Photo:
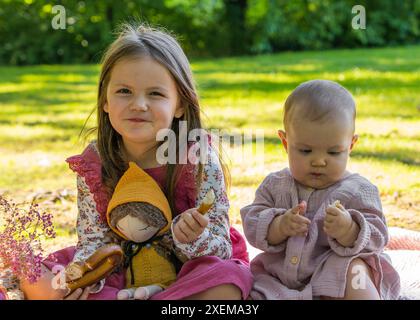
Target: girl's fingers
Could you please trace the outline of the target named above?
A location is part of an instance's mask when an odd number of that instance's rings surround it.
[[[78,300],[81,295],[82,295],[83,291],[81,288],[79,288],[77,289],[70,294],[63,299],[65,300]]]
[[[195,232],[184,222],[186,221],[180,220],[177,224],[179,229],[183,235],[184,235],[187,240],[189,239],[191,234]]]
[[[193,217],[191,213],[188,212],[183,214],[182,218],[185,223],[193,232],[197,232],[201,227],[199,223],[195,217]]]
[[[91,289],[91,287],[86,287],[83,291],[82,295],[79,298],[79,300],[87,300],[88,297]]]
[[[82,289],[78,289],[76,290],[70,294],[65,297],[64,300],[77,300],[77,296],[78,297],[80,296],[82,291],[80,290]]]
[[[209,218],[206,216],[201,214],[198,210],[194,210],[193,212],[192,210],[192,216],[201,228],[205,228],[208,224]]]
[[[185,224],[183,227],[183,223],[184,222],[180,221],[175,225],[174,234],[175,232],[175,236],[181,243],[185,243],[188,242],[188,234],[182,229],[185,228]]]

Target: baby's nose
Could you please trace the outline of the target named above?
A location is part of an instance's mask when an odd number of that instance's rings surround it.
[[[315,167],[320,167],[325,166],[327,165],[327,161],[326,163],[325,159],[314,159],[313,161],[312,159],[311,165]]]

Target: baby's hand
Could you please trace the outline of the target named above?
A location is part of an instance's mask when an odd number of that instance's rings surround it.
[[[352,229],[353,223],[354,223],[350,214],[337,200],[335,203],[331,205],[326,208],[326,215],[324,221],[324,227],[323,229],[326,234],[332,238],[337,239],[340,243],[342,239],[347,238],[347,236]]]
[[[196,208],[192,208],[187,210],[181,214],[181,216],[174,226],[173,231],[174,235],[178,241],[182,243],[186,243],[191,242],[195,240],[201,235],[208,224],[209,220],[207,216],[202,215]]]
[[[281,232],[288,237],[293,236],[306,236],[308,231],[309,226],[311,222],[308,218],[304,217],[306,210],[306,202],[302,201],[299,205],[291,209],[287,210],[285,214],[283,214],[282,219],[280,225]]]

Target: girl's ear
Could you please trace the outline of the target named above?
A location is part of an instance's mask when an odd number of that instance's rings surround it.
[[[185,107],[181,104],[179,104],[176,109],[175,112],[174,117],[179,119],[180,118],[184,115],[185,109]]]
[[[359,135],[355,134],[352,139],[352,140],[350,148],[350,152],[351,152],[354,146],[358,140],[358,136]]]
[[[282,130],[278,130],[278,135],[280,138],[282,142],[282,144],[286,152],[288,151],[287,146],[288,148],[286,136],[286,132]]]
[[[108,113],[109,112],[108,103],[106,102],[103,107],[104,112]]]

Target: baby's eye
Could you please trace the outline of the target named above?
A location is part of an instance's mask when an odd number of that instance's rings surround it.
[[[130,94],[131,92],[130,90],[126,88],[121,88],[123,89],[120,89],[116,92],[119,93],[126,94]]]
[[[311,153],[312,150],[308,149],[300,149],[299,151],[304,154],[308,154]]]
[[[337,151],[333,151],[335,152],[328,152],[328,154],[335,156],[339,155],[341,152]]]

